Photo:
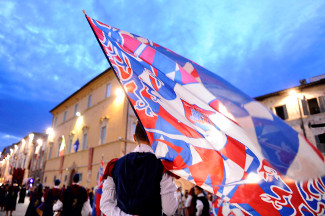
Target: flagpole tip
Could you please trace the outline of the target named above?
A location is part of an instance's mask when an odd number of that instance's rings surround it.
[[[85,14],[83,15],[86,15],[86,13],[84,9],[81,11]]]

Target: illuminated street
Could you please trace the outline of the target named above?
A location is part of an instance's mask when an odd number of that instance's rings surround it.
[[[24,216],[26,212],[27,206],[28,208],[29,201],[29,197],[27,197],[26,196],[25,201],[23,204],[19,203],[19,205],[17,202],[16,207],[16,211],[13,212],[13,216]],[[5,214],[6,216],[5,211],[0,211],[0,216],[5,216]]]

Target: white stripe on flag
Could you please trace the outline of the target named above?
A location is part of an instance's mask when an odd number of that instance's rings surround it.
[[[135,51],[134,54],[138,57],[143,51],[146,47],[146,45],[145,44],[141,44]]]

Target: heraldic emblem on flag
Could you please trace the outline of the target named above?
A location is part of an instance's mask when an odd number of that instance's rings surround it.
[[[132,105],[146,131],[153,149],[157,157],[161,158],[165,167],[177,175],[200,186],[204,189],[212,192],[226,202],[242,210],[245,214],[258,215],[324,214],[325,180],[318,177],[325,175],[324,157],[303,137],[259,103],[249,97],[218,76],[195,63],[151,41],[133,34],[114,28],[86,16],[102,48],[112,65],[117,77],[123,86]],[[220,208],[214,203],[216,210]]]

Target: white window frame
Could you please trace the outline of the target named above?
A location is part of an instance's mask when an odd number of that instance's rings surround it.
[[[82,150],[86,150],[87,148],[88,135],[88,131],[86,128],[83,132],[82,143]]]
[[[69,138],[68,152],[68,153],[72,153],[73,139],[73,137],[72,134]]]
[[[57,123],[58,116],[57,118],[57,115],[54,119],[53,127],[56,127]]]
[[[107,124],[105,124],[101,126],[100,129],[100,143],[101,145],[106,143],[107,133]],[[103,133],[103,129],[105,128],[105,133]]]
[[[78,108],[78,103],[76,103],[74,109],[74,116],[77,116]]]
[[[67,111],[64,111],[63,118],[63,122],[65,122],[67,118]]]
[[[106,91],[105,98],[106,98],[110,97],[111,93],[111,84],[110,83],[106,85]]]
[[[62,137],[60,137],[58,141],[58,146],[57,153],[57,157],[59,157],[60,149],[62,141]]]
[[[88,97],[87,109],[88,108],[90,108],[92,104],[92,96],[91,93]]]
[[[51,159],[52,149],[53,148],[53,144],[50,144],[49,148],[48,159]]]

